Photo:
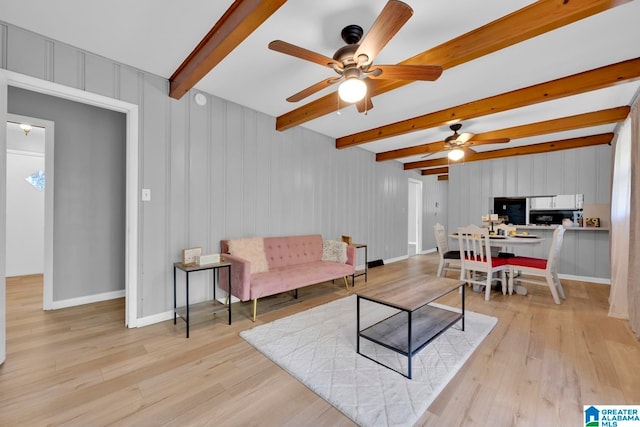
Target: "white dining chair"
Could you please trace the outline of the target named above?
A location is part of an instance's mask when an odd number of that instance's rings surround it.
[[[510,271],[509,288],[509,293],[513,293],[514,273],[517,270],[521,271],[517,281],[522,282],[545,285],[549,287],[556,304],[561,304],[560,298],[566,299],[562,285],[558,277],[558,261],[560,250],[562,245],[565,228],[560,225],[554,231],[548,257],[548,259],[518,256],[507,259]],[[522,275],[531,274],[545,277],[541,280]]]
[[[481,228],[473,224],[466,227],[462,227],[458,228],[459,247],[461,256],[461,269],[460,280],[466,282],[470,285],[476,285],[485,286],[485,300],[490,300],[491,286],[494,281],[501,280],[502,290],[503,294],[506,294],[507,288],[506,272],[508,269],[507,258],[502,258],[492,257],[489,236],[489,232],[487,228]],[[484,278],[476,279],[478,273],[484,274]],[[495,273],[500,273],[500,278],[494,276]]]
[[[448,238],[444,226],[438,223],[433,228],[440,260],[437,272],[438,276],[442,277],[446,276],[446,271],[455,271],[459,272],[461,268],[460,251],[450,250],[448,243]]]

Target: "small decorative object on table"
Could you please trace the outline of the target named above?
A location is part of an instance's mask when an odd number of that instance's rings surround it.
[[[487,221],[490,225],[490,234],[494,235],[495,233],[494,228],[494,224],[498,224],[500,223],[499,216],[498,214],[490,214],[488,215],[482,215],[481,220],[482,218],[482,222],[486,223]]]
[[[183,249],[182,254],[181,262],[183,266],[189,266],[196,265],[196,256],[200,256],[202,253],[202,247],[198,247],[192,248]]]
[[[348,243],[346,244],[348,245],[352,245],[352,238],[351,236],[343,235],[341,237],[342,242]]]
[[[585,227],[600,227],[600,218],[586,218],[584,219],[585,223]]]
[[[221,262],[221,259],[220,254],[208,254],[204,255],[197,255],[196,258],[196,264],[200,266],[201,265],[206,265],[210,264],[219,263]]]

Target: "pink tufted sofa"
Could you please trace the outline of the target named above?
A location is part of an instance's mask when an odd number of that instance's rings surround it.
[[[355,272],[355,247],[347,245],[347,256],[346,263],[323,260],[323,240],[321,234],[309,235],[274,237],[263,237],[264,253],[268,267],[267,271],[251,272],[251,261],[229,253],[230,240],[222,240],[219,245],[225,260],[231,263],[231,294],[243,301],[253,300],[253,322],[256,318],[257,302],[259,298],[293,290],[297,292],[298,288],[331,280],[343,278],[345,284],[348,288],[347,276],[352,276]],[[220,282],[222,289],[227,290],[226,269],[222,268]]]

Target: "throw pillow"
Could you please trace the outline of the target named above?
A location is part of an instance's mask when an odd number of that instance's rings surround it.
[[[250,262],[250,274],[268,271],[268,264],[264,248],[264,240],[260,237],[253,237],[255,238],[250,238],[229,240],[229,254],[240,257]]]
[[[347,263],[347,245],[345,242],[341,242],[332,240],[323,240],[323,252],[322,261],[333,261],[343,263]]]

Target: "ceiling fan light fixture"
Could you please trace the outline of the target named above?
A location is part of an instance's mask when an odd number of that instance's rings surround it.
[[[366,96],[367,90],[367,86],[364,81],[357,77],[346,78],[348,79],[341,83],[338,89],[339,96],[344,102],[353,103],[357,102],[361,100]]]
[[[457,161],[463,158],[464,156],[464,152],[461,148],[456,148],[448,152],[448,158],[453,161]]]

